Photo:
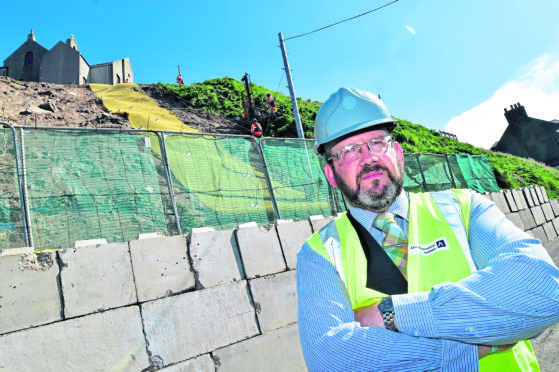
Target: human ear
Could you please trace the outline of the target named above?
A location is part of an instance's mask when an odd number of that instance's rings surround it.
[[[327,179],[332,186],[337,188],[337,184],[335,180],[334,173],[334,171],[331,164],[327,163],[325,166],[324,172]]]
[[[394,147],[399,157],[402,162],[404,161],[404,155],[403,150],[399,143],[398,142],[394,142]]]

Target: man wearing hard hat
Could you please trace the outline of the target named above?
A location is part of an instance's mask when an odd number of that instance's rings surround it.
[[[453,190],[429,193],[408,193],[402,190],[404,175],[402,147],[390,136],[397,124],[381,100],[372,94],[354,89],[341,88],[325,101],[315,119],[315,150],[326,160],[325,175],[332,186],[339,188],[347,201],[349,210],[310,237],[299,252],[297,264],[299,331],[303,353],[310,371],[479,371],[539,371],[538,363],[527,339],[535,337],[559,320],[559,272],[541,243],[513,225],[489,199],[468,190]]]

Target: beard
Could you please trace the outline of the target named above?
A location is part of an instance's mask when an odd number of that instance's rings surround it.
[[[352,190],[348,185],[337,173],[332,166],[334,176],[337,186],[350,204],[359,208],[376,212],[384,211],[398,196],[401,192],[403,187],[403,163],[400,161],[397,166],[399,175],[392,174],[389,169],[379,164],[364,167],[361,171],[357,178],[357,182],[367,173],[377,171],[384,171],[390,181],[388,185],[381,186],[378,179],[373,180],[372,186],[368,190],[361,191],[361,186],[359,181],[357,184],[356,189]]]

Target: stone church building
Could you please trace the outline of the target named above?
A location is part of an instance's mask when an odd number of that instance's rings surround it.
[[[50,51],[37,43],[32,30],[26,41],[4,61],[4,66],[0,68],[0,75],[8,76],[17,80],[54,83],[61,84],[85,84],[89,83],[112,84],[112,85],[126,82],[133,83],[133,73],[129,59],[125,58],[112,62],[90,65],[79,51],[76,40],[71,36],[64,44],[61,40]]]

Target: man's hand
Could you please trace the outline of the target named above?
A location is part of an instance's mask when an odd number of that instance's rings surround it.
[[[492,347],[493,346],[483,345],[478,345],[478,355],[479,359],[483,358],[485,356],[491,353]],[[507,350],[515,346],[517,344],[510,344],[506,345],[501,345],[493,352],[498,352],[502,351]]]
[[[377,304],[366,307],[359,308],[354,311],[354,315],[355,321],[359,322],[362,327],[369,327],[371,326],[385,328],[385,327],[381,312],[378,308],[378,304]],[[394,320],[396,329],[398,328],[395,316]]]

